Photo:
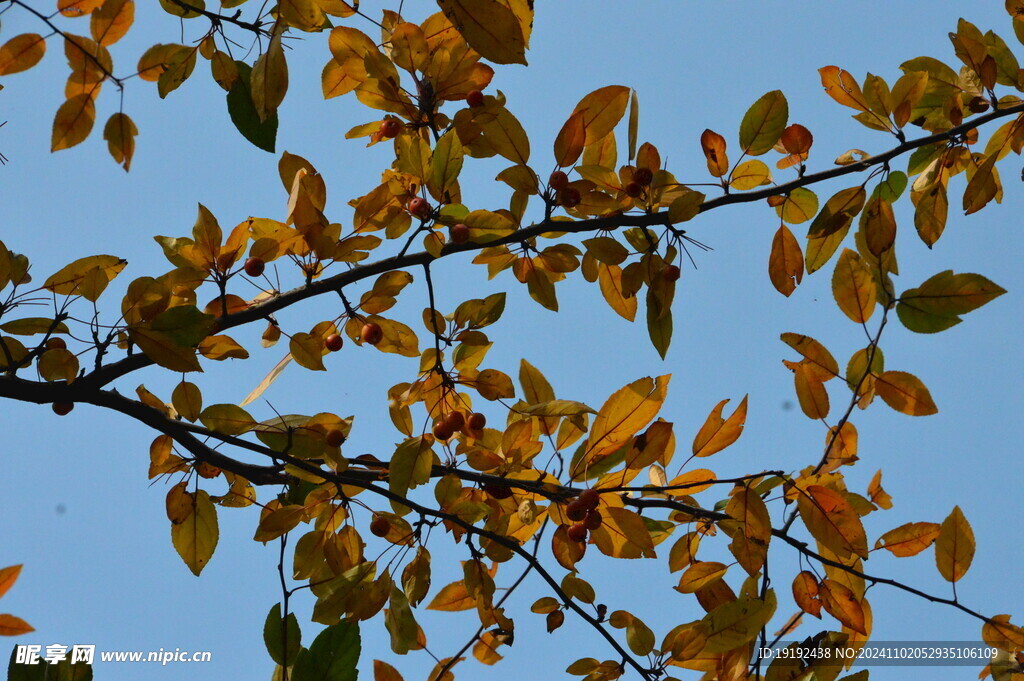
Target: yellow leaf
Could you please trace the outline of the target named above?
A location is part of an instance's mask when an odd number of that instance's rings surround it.
[[[125,35],[132,25],[134,18],[134,0],[104,0],[103,4],[90,16],[90,31],[93,38],[99,45],[107,46],[116,42]]]
[[[857,252],[845,248],[836,265],[832,281],[832,290],[836,301],[842,312],[853,321],[859,323],[865,323],[871,317],[875,307],[877,291],[875,280],[870,271]]]
[[[135,146],[135,138],[138,134],[138,130],[130,117],[122,113],[114,113],[108,120],[104,128],[103,137],[107,142],[109,152],[116,162],[122,165],[126,173],[130,168]]]
[[[504,106],[496,104],[483,108],[480,113],[474,114],[473,122],[482,130],[485,138],[497,153],[515,163],[524,165],[528,162],[530,154],[530,145],[528,136],[518,119]]]
[[[171,528],[172,542],[176,550],[190,570],[198,576],[211,558],[217,545],[219,534],[216,509],[205,490],[198,490],[194,493],[189,493],[192,499],[193,511],[185,521],[179,524],[172,524]]]
[[[5,43],[0,49],[0,77],[24,71],[34,66],[41,60],[45,53],[46,45],[45,39],[40,35],[32,33],[27,33],[16,36]]]
[[[231,337],[224,335],[215,335],[205,338],[198,346],[198,351],[205,357],[212,360],[219,361],[231,358],[245,359],[249,357],[249,353],[235,341]]]
[[[651,535],[641,516],[624,508],[606,507],[601,510],[603,520],[601,526],[590,534],[594,543],[602,553],[611,557],[632,559],[643,557],[654,557],[654,550]]]
[[[939,412],[926,386],[916,377],[910,373],[898,371],[886,371],[875,377],[875,389],[878,395],[891,407],[899,412],[913,416],[930,415]]]
[[[730,176],[730,187],[742,191],[753,189],[759,186],[770,184],[771,180],[771,173],[766,164],[759,160],[753,159],[741,163],[735,168]]]
[[[883,548],[891,552],[895,557],[906,557],[916,555],[930,546],[940,534],[940,524],[928,522],[912,522],[907,523],[885,533],[876,541],[875,548]]]
[[[809,419],[824,419],[828,415],[830,407],[828,394],[823,382],[812,364],[803,361],[793,365],[795,389],[802,410]]]
[[[174,389],[172,393],[172,404],[177,412],[184,418],[193,422],[198,418],[202,409],[202,395],[200,389],[195,384],[185,381],[181,381]]]
[[[601,140],[612,131],[624,115],[630,94],[630,89],[624,86],[613,85],[600,88],[588,94],[578,103],[573,112],[574,114],[582,112],[583,116],[583,126],[585,130],[585,145],[588,146]]]
[[[71,384],[79,372],[79,362],[77,356],[66,349],[55,348],[46,351],[39,357],[38,368],[41,376],[48,381],[64,380]]]
[[[468,592],[466,588],[465,582],[460,580],[447,585],[435,596],[427,607],[428,610],[436,610],[450,612],[468,610],[476,607],[476,601]]]
[[[850,504],[839,492],[819,485],[812,485],[798,495],[798,509],[801,517],[812,536],[843,559],[854,554],[866,559],[868,555],[865,532],[860,518]]]
[[[265,53],[260,56],[255,63],[251,75],[251,89],[253,102],[261,122],[274,114],[284,98],[288,87],[288,74],[287,65],[281,41],[281,31],[277,30],[272,37]]]
[[[955,582],[962,578],[971,565],[975,551],[975,540],[973,530],[957,505],[940,526],[939,533],[935,541],[935,556],[937,568],[944,579],[951,582]]]
[[[665,399],[670,375],[665,375],[654,379],[647,377],[638,380],[622,388],[609,397],[596,416],[587,441],[582,449],[582,454],[578,460],[574,461],[570,470],[573,479],[578,479],[587,474],[588,467],[621,447],[657,415]]]
[[[694,563],[684,572],[676,589],[681,593],[693,593],[707,585],[724,577],[728,567],[722,563],[716,562],[701,561]]]
[[[322,358],[327,351],[322,339],[303,332],[299,332],[292,335],[289,341],[290,356],[301,366],[308,369],[318,371],[326,371]]]
[[[629,321],[633,321],[637,310],[638,303],[635,295],[628,296],[623,292],[622,271],[621,267],[601,263],[598,267],[600,289],[609,306],[618,314]]]
[[[745,395],[738,407],[726,420],[722,418],[723,409],[729,400],[723,400],[716,405],[695,437],[692,450],[694,456],[701,457],[709,456],[728,447],[738,439],[743,429],[747,412],[747,396]]]
[[[516,13],[509,5],[498,0],[438,0],[438,4],[448,19],[459,31],[468,44],[486,59],[499,64],[526,64],[525,51],[527,47],[528,35],[524,30],[524,23],[528,26],[532,23],[532,9],[528,10],[527,22],[522,22]]]
[[[374,681],[403,681],[401,674],[392,666],[380,660],[375,659],[373,665]]]
[[[58,108],[53,125],[51,151],[56,151],[74,146],[83,141],[90,133],[95,120],[95,105],[92,97],[88,94],[78,94],[67,100]]]
[[[290,353],[281,358],[282,359],[254,389],[246,397],[243,401],[238,404],[243,407],[259,398],[259,397],[277,378],[283,371],[290,361],[293,359]]]
[[[724,653],[754,640],[762,628],[770,620],[776,609],[776,597],[773,589],[769,589],[764,600],[744,596],[736,600],[722,604],[707,614],[701,622],[702,629],[707,636],[707,640],[704,650],[709,653]]]
[[[766,558],[768,545],[771,535],[771,520],[767,507],[756,491],[748,487],[742,486],[736,489],[725,509],[726,514],[735,519],[737,526],[731,530],[732,538],[729,548],[739,563],[749,575],[754,576],[762,569]]]
[[[205,427],[213,431],[227,435],[238,435],[252,430],[257,423],[245,410],[235,404],[216,404],[208,407],[199,414],[199,420]]]
[[[144,328],[133,328],[129,330],[130,338],[142,351],[148,357],[159,365],[176,372],[202,371],[194,350],[188,347],[184,347],[174,342],[170,336],[164,333]]]

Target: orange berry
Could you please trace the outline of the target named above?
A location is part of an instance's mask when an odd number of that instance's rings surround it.
[[[341,430],[333,429],[328,431],[325,438],[327,445],[331,447],[338,447],[345,442],[345,437]]]
[[[260,258],[254,256],[247,259],[244,264],[244,270],[247,275],[251,277],[257,277],[263,274],[265,267],[264,261]]]
[[[371,345],[377,345],[383,338],[383,332],[380,326],[373,322],[367,322],[362,328],[360,336],[363,342],[365,342]]]
[[[402,127],[398,120],[392,118],[388,118],[383,121],[380,128],[381,135],[385,138],[392,138],[398,135]]]
[[[600,512],[595,509],[588,510],[583,520],[583,524],[588,530],[592,531],[598,529],[602,523],[602,516]]]
[[[328,336],[325,340],[325,348],[331,352],[337,352],[343,347],[343,339],[339,334],[335,333]]]
[[[566,189],[559,191],[558,196],[559,204],[567,208],[572,208],[578,206],[581,201],[581,196],[579,191],[573,187],[567,187]]]
[[[653,173],[649,168],[641,167],[635,170],[633,174],[633,180],[642,186],[646,186],[650,185],[653,179]]]
[[[432,433],[437,440],[446,441],[452,437],[454,433],[454,431],[445,420],[440,420],[435,423]]]
[[[566,507],[566,516],[571,520],[575,522],[583,521],[589,510],[589,508],[583,504],[577,499],[569,503]]]
[[[597,507],[599,500],[599,495],[594,489],[587,489],[582,491],[578,497],[578,501],[587,509],[593,509]]]
[[[481,90],[472,90],[467,95],[466,100],[468,106],[475,108],[483,106],[484,102],[484,96]]]
[[[375,516],[370,525],[370,530],[372,534],[378,537],[385,537],[389,532],[391,527],[389,521],[384,516]]]
[[[410,214],[420,219],[425,219],[430,214],[431,208],[428,202],[424,199],[420,197],[415,197],[408,202],[407,209]]]
[[[571,526],[567,531],[567,535],[570,540],[578,543],[586,540],[588,531],[586,527],[580,523],[578,523]]]
[[[681,276],[681,271],[679,267],[674,265],[670,265],[663,270],[663,277],[666,281],[673,282],[678,281]]]
[[[548,186],[557,191],[561,191],[568,187],[569,182],[567,174],[559,169],[550,174]]]
[[[74,403],[64,402],[54,402],[52,405],[52,409],[54,413],[60,416],[66,415],[72,411],[74,407]]]
[[[634,198],[641,196],[643,189],[639,183],[635,181],[630,181],[624,186],[624,190],[627,195]]]
[[[50,337],[47,341],[45,346],[47,350],[60,349],[66,349],[67,345],[64,339],[57,337]]]
[[[465,423],[466,422],[465,417],[461,411],[451,411],[444,419],[452,430],[461,430]]]
[[[449,228],[449,235],[452,242],[458,244],[466,243],[470,238],[470,230],[468,226],[462,223],[458,223]]]
[[[484,428],[486,424],[486,417],[482,413],[474,412],[468,417],[467,424],[471,430],[478,431]]]

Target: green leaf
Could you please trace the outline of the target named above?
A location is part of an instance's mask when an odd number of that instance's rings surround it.
[[[749,155],[756,156],[769,152],[779,140],[788,120],[788,102],[781,91],[775,90],[766,94],[756,101],[745,114],[740,127],[739,136],[741,148]]]
[[[290,612],[287,617],[286,630],[281,615],[281,603],[276,603],[268,614],[265,622],[263,634],[267,650],[273,660],[278,664],[284,666],[289,666],[294,663],[301,649],[301,632],[295,614]],[[285,652],[284,645],[288,645]]]
[[[897,306],[897,314],[906,328],[919,333],[935,333],[951,327],[961,322],[960,315],[975,310],[1006,292],[1006,291],[980,274],[954,274],[952,270],[946,270],[930,278],[919,287],[907,290],[900,297]]]
[[[257,423],[244,409],[233,404],[215,404],[204,409],[199,416],[200,423],[210,430],[228,435],[237,435],[251,430]]]
[[[278,122],[278,116],[276,112],[269,116],[261,122],[252,99],[250,84],[251,67],[240,61],[235,61],[239,76],[228,93],[227,98],[228,110],[232,121],[238,130],[246,139],[259,148],[272,153],[275,151]]]
[[[318,635],[308,650],[304,649],[300,652],[290,677],[292,681],[356,681],[358,676],[357,665],[361,650],[361,643],[358,625],[344,620],[328,627]]]

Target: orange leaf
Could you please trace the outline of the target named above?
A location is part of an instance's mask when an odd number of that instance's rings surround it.
[[[818,485],[810,485],[798,498],[798,508],[801,518],[813,537],[837,554],[841,559],[855,554],[866,559],[868,555],[865,532],[859,517],[848,501],[837,491]]]
[[[23,565],[20,564],[0,569],[0,597],[2,597],[13,585],[17,579]]]
[[[35,631],[35,629],[23,620],[13,615],[7,614],[0,614],[0,635],[5,636],[16,636]]]
[[[90,19],[90,30],[94,40],[99,44],[105,46],[113,44],[126,34],[134,21],[134,0],[105,0],[100,8],[93,13]]]
[[[827,94],[840,104],[865,112],[869,111],[869,107],[857,82],[852,75],[836,66],[828,66],[818,69],[822,84]]]
[[[849,588],[841,583],[828,579],[824,579],[819,586],[819,593],[824,609],[847,627],[867,636],[865,612],[861,602]]]
[[[18,35],[6,42],[0,49],[0,77],[27,70],[37,64],[45,53],[46,47],[45,38],[35,33]]]
[[[573,113],[582,113],[584,127],[586,131],[585,142],[587,146],[599,141],[609,134],[622,118],[625,112],[630,93],[630,89],[626,87],[613,85],[600,88],[586,95],[576,106]]]
[[[468,610],[476,607],[476,601],[468,592],[464,581],[461,580],[447,585],[435,596],[426,609],[452,612],[459,611]]]
[[[554,143],[554,149],[555,161],[559,167],[567,167],[572,165],[578,160],[584,149],[586,137],[585,113],[581,111],[575,111],[562,127]]]
[[[729,169],[729,164],[726,152],[726,139],[719,134],[707,128],[702,134],[700,139],[702,150],[706,158],[707,166],[712,177],[721,177],[727,173]]]
[[[876,505],[884,509],[890,509],[892,506],[891,497],[881,486],[882,471],[880,469],[873,477],[869,485],[867,490],[872,502]]]
[[[95,104],[90,94],[78,94],[67,100],[58,108],[53,125],[51,152],[72,147],[82,142],[91,132],[95,119]]]
[[[827,417],[830,407],[827,390],[816,371],[814,366],[805,360],[793,365],[796,394],[802,410],[808,418],[817,420]]]
[[[870,270],[857,252],[850,249],[844,249],[836,265],[832,281],[832,289],[836,302],[845,315],[855,322],[864,323],[872,316],[876,301],[877,290],[875,281]]]
[[[779,292],[786,296],[790,295],[802,280],[804,269],[803,256],[799,244],[790,230],[783,223],[777,231],[773,240],[768,269],[771,282]]]
[[[926,386],[916,377],[906,372],[896,371],[886,371],[876,377],[875,389],[877,393],[890,407],[899,412],[913,416],[930,415],[939,412]]]
[[[794,579],[792,586],[792,591],[794,599],[797,605],[802,611],[820,619],[820,614],[822,603],[819,599],[819,589],[817,577],[813,573],[806,571],[801,571]]]
[[[129,170],[135,147],[134,137],[139,133],[130,117],[122,113],[115,113],[108,120],[105,126],[103,135],[108,144],[109,152],[116,162],[122,165],[125,171]]]
[[[940,573],[947,581],[955,582],[962,578],[969,568],[973,559],[975,550],[975,541],[972,528],[964,516],[960,508],[956,506],[942,524],[935,542],[935,555],[937,567]]]
[[[938,523],[924,522],[911,522],[900,526],[884,534],[876,541],[875,548],[883,548],[891,552],[895,557],[907,557],[915,555],[929,547],[939,535],[940,527]]]
[[[693,443],[693,455],[699,457],[706,457],[724,449],[734,443],[742,433],[747,412],[747,402],[748,396],[745,395],[740,404],[728,419],[723,419],[722,414],[724,407],[729,400],[723,400],[714,407],[696,436]]]

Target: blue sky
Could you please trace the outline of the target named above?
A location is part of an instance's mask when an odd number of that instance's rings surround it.
[[[264,616],[277,599],[277,546],[253,543],[256,511],[223,509],[218,551],[200,579],[192,576],[172,550],[164,507],[165,486],[146,481],[151,431],[122,418],[82,406],[61,420],[46,407],[5,402],[0,417],[7,438],[0,488],[0,564],[25,563],[22,576],[0,605],[37,627],[21,643],[94,643],[104,650],[210,649],[214,662],[197,666],[99,665],[97,679],[269,678],[273,666],[260,641]],[[494,82],[531,135],[534,167],[548,171],[553,137],[579,98],[597,87],[620,83],[638,89],[641,139],[655,143],[678,177],[705,181],[699,134],[712,127],[736,147],[736,130],[747,107],[768,90],[784,90],[791,117],[815,133],[810,169],[823,169],[849,147],[881,152],[890,140],[861,126],[822,92],[816,69],[834,63],[861,78],[869,71],[895,81],[901,61],[923,55],[955,62],[948,38],[962,12],[983,30],[994,29],[1020,55],[1003,3],[910,3],[618,2],[539,3],[528,67],[500,68]],[[674,374],[663,416],[673,422],[683,450],[716,402],[750,393],[749,423],[739,443],[707,462],[722,477],[774,466],[795,471],[819,458],[825,432],[786,404],[795,400],[780,332],[806,333],[827,344],[842,365],[864,337],[836,308],[830,292],[831,266],[810,277],[789,300],[774,292],[765,269],[777,217],[761,203],[712,211],[687,226],[692,235],[715,248],[684,273],[675,301],[676,334],[666,361],[657,357],[642,325],[621,320],[580,277],[559,286],[561,313],[546,312],[506,273],[492,281],[461,257],[434,268],[440,309],[449,310],[465,298],[508,289],[510,298],[486,364],[514,375],[523,356],[547,374],[559,396],[599,405],[610,392],[643,375]],[[1018,433],[1014,420],[1024,406],[1020,391],[1021,239],[1016,218],[1024,204],[1015,178],[1019,159],[1002,164],[1006,200],[966,219],[953,210],[943,239],[930,251],[914,236],[908,199],[897,204],[901,291],[945,269],[982,273],[1010,292],[947,332],[923,337],[894,324],[882,340],[888,368],[910,371],[926,382],[941,411],[937,416],[911,419],[879,405],[856,415],[862,462],[847,473],[850,488],[861,493],[879,467],[895,508],[865,517],[869,539],[908,521],[941,521],[958,503],[975,530],[979,552],[958,593],[963,603],[988,614],[1024,612],[1020,578]],[[73,150],[49,155],[50,123],[63,94],[64,50],[52,41],[44,62],[30,73],[6,78],[0,98],[0,149],[11,161],[0,169],[0,236],[9,248],[29,255],[37,281],[84,254],[111,253],[129,259],[130,266],[103,300],[114,308],[119,284],[168,267],[152,236],[188,234],[201,201],[229,228],[249,215],[283,218],[285,200],[274,157],[244,142],[229,122],[223,96],[201,60],[192,79],[161,102],[152,83],[129,81],[124,106],[140,128],[136,158],[127,175],[108,158],[100,129]],[[324,36],[308,35],[290,55],[291,86],[281,114],[278,148],[308,157],[328,180],[328,216],[347,222],[347,200],[375,186],[387,152],[343,139],[350,126],[380,117],[348,97],[322,102],[318,75],[328,55]],[[347,346],[317,375],[292,366],[265,396],[286,414],[329,410],[358,417],[345,453],[387,452],[397,436],[386,416],[386,389],[412,373],[415,362]],[[517,617],[517,642],[495,668],[466,663],[459,678],[510,680],[544,664],[555,677],[577,657],[611,658],[612,651],[572,618],[551,637],[527,606],[546,592],[539,580],[530,577],[510,605]],[[588,555],[581,568],[611,610],[624,608],[647,620],[659,639],[671,626],[702,616],[692,599],[664,590],[676,581],[661,561],[617,563]],[[981,624],[956,611],[879,586],[870,590],[877,640],[975,640]],[[251,361],[212,366],[198,379],[208,404],[241,400],[286,350],[253,351]],[[177,23],[147,7],[130,35],[113,49],[116,71],[128,72],[146,45],[178,40]],[[865,568],[947,597],[950,593],[929,552],[899,561],[874,553]],[[373,656],[388,659],[410,679],[423,678],[433,663],[422,653],[394,660],[380,618],[363,625],[362,674],[369,679]],[[474,614],[419,614],[437,656],[451,655],[475,629]],[[492,160],[466,164],[465,200],[475,208],[506,205],[507,191],[487,180],[504,166]],[[337,314],[336,301],[324,298],[281,316],[296,331]],[[128,394],[140,383],[167,397],[175,380],[149,368],[118,385]],[[394,314],[416,326],[427,295],[419,285],[405,292]],[[780,597],[788,593],[794,554],[781,546],[770,554]],[[2,40],[39,27],[16,9],[3,15]],[[99,100],[100,122],[117,109],[117,94],[109,84]],[[301,591],[296,599],[307,644],[314,632]],[[466,558],[440,540],[430,547],[436,558]],[[871,679],[900,679],[899,668],[874,668]],[[933,668],[931,679],[961,678],[965,670]],[[786,596],[778,611],[779,624],[794,610]],[[435,590],[453,578],[436,565]],[[499,572],[499,587],[518,575],[511,566]],[[840,180],[818,191],[823,199],[845,186]],[[236,336],[252,350],[255,333]],[[800,635],[817,631],[806,618]]]

